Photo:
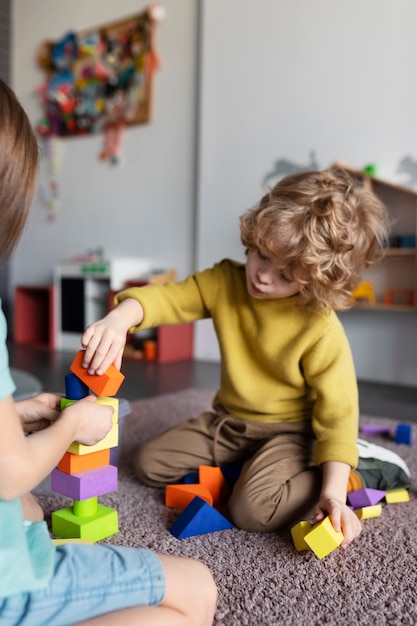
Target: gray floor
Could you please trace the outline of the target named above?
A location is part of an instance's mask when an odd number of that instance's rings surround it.
[[[186,361],[160,365],[153,362],[147,362],[126,358],[123,363],[122,370],[126,377],[120,390],[120,396],[132,400],[164,394],[191,387],[212,390],[217,389],[219,378],[219,364],[206,362]],[[33,375],[39,379],[44,390],[65,393],[65,376],[69,371],[69,367],[75,355],[73,352],[52,351],[9,343],[10,366]],[[417,387],[405,387],[360,381],[359,386],[360,408],[362,414],[373,416],[387,417],[401,421],[417,422]]]

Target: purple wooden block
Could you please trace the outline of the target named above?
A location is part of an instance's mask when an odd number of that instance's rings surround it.
[[[385,497],[386,493],[385,491],[376,489],[368,488],[358,490],[348,493],[348,499],[351,505],[356,509],[374,505],[381,501]]]
[[[391,429],[388,427],[375,424],[365,424],[361,426],[360,427],[360,432],[362,433],[376,436],[381,435],[381,436],[386,435],[391,435]]]
[[[117,490],[118,482],[118,468],[111,465],[107,465],[102,467],[75,474],[68,474],[55,468],[51,475],[51,489],[55,492],[68,497],[74,500],[83,500],[108,493]]]

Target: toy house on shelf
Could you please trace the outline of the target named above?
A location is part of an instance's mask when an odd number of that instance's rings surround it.
[[[403,311],[417,311],[417,191],[376,178],[363,171],[352,168],[342,163],[334,164],[340,166],[374,192],[384,203],[390,215],[392,227],[392,232],[384,260],[379,264],[363,273],[363,281],[356,292],[355,307],[376,310]]]

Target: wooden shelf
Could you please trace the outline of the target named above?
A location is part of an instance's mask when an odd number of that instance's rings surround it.
[[[417,252],[417,249],[413,248],[390,248],[385,251],[386,256],[395,257],[412,257],[416,256]]]
[[[417,248],[415,242],[417,238],[417,192],[410,188],[373,177],[365,172],[339,162],[334,165],[345,169],[354,178],[376,194],[385,205],[391,218],[392,230],[390,240],[393,245],[387,249],[384,260],[363,273],[363,281],[371,284],[377,304],[369,304],[365,302],[356,302],[354,308],[366,311],[417,312]],[[390,297],[390,293],[397,293],[394,299]],[[387,300],[393,303],[384,304]]]
[[[368,311],[405,312],[417,312],[417,306],[412,305],[408,305],[396,304],[388,305],[381,303],[377,303],[373,305],[365,303],[356,303],[353,308],[353,310],[358,309]]]

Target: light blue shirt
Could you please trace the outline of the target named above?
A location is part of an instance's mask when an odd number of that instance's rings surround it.
[[[23,519],[20,500],[0,501],[0,597],[5,597],[18,593],[34,591],[46,587],[48,584],[53,572],[55,547],[50,538],[48,528],[45,522],[38,522],[32,523]],[[6,344],[7,330],[6,321],[2,310],[0,308],[0,399],[12,395],[15,390],[15,386],[10,372],[8,353]]]

